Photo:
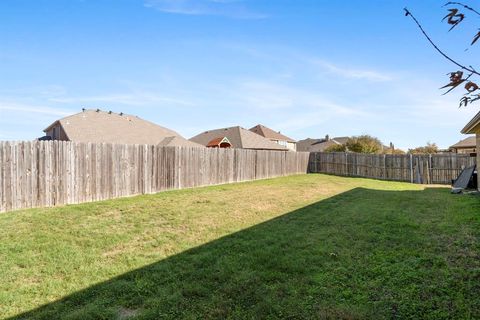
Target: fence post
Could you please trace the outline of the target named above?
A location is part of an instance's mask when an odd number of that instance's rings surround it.
[[[315,153],[316,167],[317,173],[320,173],[322,171],[322,167],[321,154],[319,153]]]
[[[387,179],[386,168],[386,154],[384,154],[384,168],[383,175],[384,179]]]
[[[433,184],[433,167],[432,154],[429,154],[429,181],[430,179],[429,184]]]
[[[413,158],[412,154],[409,155],[410,169],[410,179],[412,184],[414,181],[413,165]]]
[[[345,152],[345,176],[348,176],[348,154],[349,153]]]

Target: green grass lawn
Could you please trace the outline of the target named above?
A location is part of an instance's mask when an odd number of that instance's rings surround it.
[[[310,319],[406,319],[480,319],[480,197],[471,195],[451,195],[448,188],[427,188],[417,185],[311,174],[245,183],[168,192],[109,201],[56,208],[19,211],[0,215],[0,318],[25,319]]]

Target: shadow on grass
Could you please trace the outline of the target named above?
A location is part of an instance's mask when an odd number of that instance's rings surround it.
[[[288,318],[292,319],[423,318],[474,318],[479,315],[479,262],[463,240],[469,236],[463,218],[468,220],[474,213],[464,209],[469,203],[452,196],[444,189],[428,189],[424,191],[382,191],[358,188],[308,206],[271,220],[82,290],[62,299],[10,319],[170,319],[266,319]]]

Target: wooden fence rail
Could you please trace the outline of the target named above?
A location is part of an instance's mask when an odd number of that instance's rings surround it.
[[[462,169],[475,164],[476,159],[468,155],[454,154],[412,155],[378,155],[347,153],[310,153],[309,170],[310,173],[325,173],[343,176],[362,177],[395,181],[403,181],[415,183],[434,184],[448,184],[459,175]]]
[[[54,141],[34,141],[32,142],[0,142],[0,212],[26,208],[41,207],[88,202],[140,194],[154,193],[159,191],[220,184],[276,177],[307,172],[309,157],[308,153],[283,152],[279,151],[259,151],[239,149],[217,149],[174,147],[162,147],[146,145],[125,145],[81,143]]]

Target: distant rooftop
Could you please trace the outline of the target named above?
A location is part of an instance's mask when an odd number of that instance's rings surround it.
[[[136,116],[108,111],[96,110],[88,110],[57,120],[44,130],[46,132],[55,125],[60,124],[69,140],[79,142],[104,143],[143,144],[157,145],[157,144],[181,146],[202,147],[186,139],[179,134],[172,130],[142,119]]]
[[[475,148],[476,146],[476,138],[475,136],[471,136],[462,140],[451,146],[450,145],[450,149],[455,148]]]
[[[232,145],[233,148],[253,149],[264,150],[288,150],[288,149],[257,134],[238,126],[233,127],[223,128],[206,131],[198,135],[191,138],[190,141],[198,143],[204,146],[208,145],[212,140],[220,138],[226,137]]]
[[[322,152],[331,146],[336,145],[340,145],[344,144],[348,141],[349,137],[339,137],[329,138],[328,137],[316,139],[308,138],[297,142],[297,151],[312,152]]]
[[[294,143],[297,141],[293,139],[288,137],[265,126],[260,124],[259,124],[255,126],[249,129],[249,130],[262,136],[268,139],[281,141],[285,141]]]

